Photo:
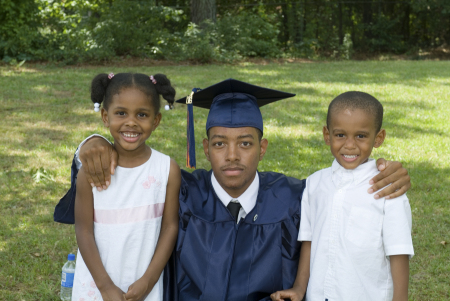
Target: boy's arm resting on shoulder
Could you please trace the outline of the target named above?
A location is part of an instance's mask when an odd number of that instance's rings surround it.
[[[149,294],[158,280],[163,270],[173,251],[176,242],[178,231],[178,225],[179,217],[178,213],[179,207],[179,193],[181,182],[181,172],[179,167],[175,161],[171,158],[169,176],[166,191],[166,195],[163,215],[161,225],[161,229],[157,245],[152,259],[144,275],[130,286],[125,296],[127,301],[137,301],[142,299]]]
[[[75,201],[75,227],[77,243],[81,254],[97,286],[101,293],[104,300],[125,300],[123,297],[123,292],[116,286],[114,284],[104,268],[95,242],[93,226],[94,221],[93,220],[94,213],[92,187],[90,185],[87,181],[85,175],[84,166],[79,170],[77,184],[77,191]]]
[[[85,169],[85,173],[87,180],[92,187],[96,187],[100,191],[107,188],[111,181],[111,174],[114,174],[115,169],[117,166],[118,156],[112,144],[102,136],[95,136],[89,138],[83,142],[78,151],[78,157]]]
[[[375,194],[374,198],[377,199],[384,197],[387,199],[392,199],[402,195],[411,187],[410,177],[407,170],[403,167],[401,163],[396,161],[388,161],[380,157],[377,161],[377,166],[380,173],[371,179],[369,183],[374,185],[367,192],[371,194],[379,190],[384,187],[384,189],[380,191]],[[386,186],[392,184],[387,187]]]
[[[393,283],[394,288],[393,301],[408,301],[408,294],[409,272],[409,255],[390,255],[390,261],[391,271]]]
[[[311,241],[303,241],[301,247],[299,264],[296,279],[292,288],[290,289],[275,292],[271,296],[272,301],[282,301],[285,299],[289,299],[292,301],[299,301],[303,300],[307,287],[310,275],[310,261],[311,245]]]

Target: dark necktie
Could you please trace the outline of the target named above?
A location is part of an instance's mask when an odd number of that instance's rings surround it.
[[[236,202],[229,202],[229,204],[227,206],[228,209],[237,222],[237,220],[239,213],[241,207],[242,207],[240,203]]]

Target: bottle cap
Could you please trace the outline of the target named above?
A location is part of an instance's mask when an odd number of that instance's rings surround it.
[[[75,259],[75,255],[73,254],[69,254],[68,257],[69,262],[70,261],[74,261]]]

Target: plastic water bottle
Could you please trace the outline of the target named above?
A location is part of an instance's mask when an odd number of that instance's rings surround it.
[[[75,269],[75,255],[73,254],[69,254],[68,256],[68,260],[64,265],[62,269],[61,286],[60,296],[61,300],[66,301],[71,301],[73,284]]]

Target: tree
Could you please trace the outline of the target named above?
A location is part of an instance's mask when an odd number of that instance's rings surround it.
[[[216,0],[192,0],[191,3],[191,21],[196,24],[200,25],[206,20],[210,20],[213,22],[217,21],[216,20]]]

